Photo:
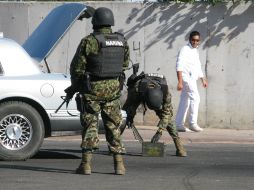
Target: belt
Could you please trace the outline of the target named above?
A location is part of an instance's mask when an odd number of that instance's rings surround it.
[[[90,76],[90,77],[91,82],[93,82],[105,80],[115,80],[113,79],[118,80],[118,77],[104,77]]]

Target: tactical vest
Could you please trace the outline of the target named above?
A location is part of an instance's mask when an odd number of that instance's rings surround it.
[[[146,73],[139,83],[139,85],[138,90],[140,94],[141,92],[145,96],[144,92],[145,93],[150,83],[154,84],[153,83],[156,85],[154,86],[159,85],[161,90],[162,91],[164,96],[165,96],[168,90],[168,87],[166,79],[164,76],[156,73],[148,73],[147,75]]]
[[[99,47],[99,49],[98,54],[91,54],[88,56],[86,70],[88,72],[93,76],[100,78],[111,78],[118,77],[122,71],[124,59],[124,36],[118,33],[113,33],[111,34],[92,34],[96,39],[98,43]]]

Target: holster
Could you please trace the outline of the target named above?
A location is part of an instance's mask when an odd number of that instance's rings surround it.
[[[84,96],[80,93],[76,94],[75,100],[76,102],[77,109],[81,114],[85,113],[85,109]]]
[[[89,73],[85,73],[83,76],[83,81],[82,79],[83,83],[83,86],[82,84],[83,88],[82,90],[85,92],[83,93],[91,93],[92,92],[91,83],[90,74]]]

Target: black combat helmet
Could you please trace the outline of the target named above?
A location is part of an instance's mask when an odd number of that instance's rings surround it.
[[[101,8],[97,8],[94,13],[92,18],[92,22],[93,26],[114,26],[114,16],[111,10],[107,8],[103,7],[99,7]]]
[[[145,94],[145,102],[149,109],[153,110],[157,110],[161,109],[161,108],[163,101],[163,92],[160,86],[156,85],[150,83],[148,86],[148,87]]]

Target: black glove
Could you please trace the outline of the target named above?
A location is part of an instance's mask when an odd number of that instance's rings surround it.
[[[128,127],[128,128],[132,128],[133,122],[132,120],[127,119],[127,123],[126,123]]]
[[[162,135],[162,129],[159,128],[153,137],[152,136],[151,143],[157,143]]]
[[[66,99],[68,100],[72,99],[74,95],[76,92],[72,87],[73,86],[70,86],[64,90],[66,94]]]

